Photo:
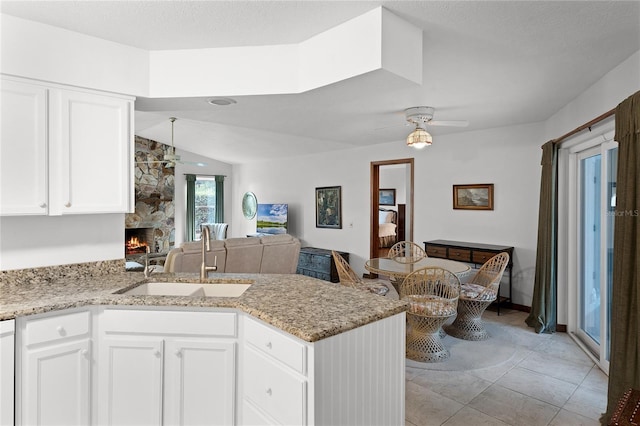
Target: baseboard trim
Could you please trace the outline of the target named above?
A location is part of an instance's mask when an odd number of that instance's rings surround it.
[[[511,303],[507,303],[503,305],[503,306],[509,309],[511,309],[523,312],[530,313],[531,309],[531,307],[524,305]]]
[[[500,304],[500,308],[503,309],[503,308],[515,310],[523,312],[530,313],[531,308],[528,306],[517,304],[504,302]],[[493,311],[497,310],[497,306],[495,303],[490,305],[488,309]]]

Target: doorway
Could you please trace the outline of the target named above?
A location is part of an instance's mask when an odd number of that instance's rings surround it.
[[[370,191],[371,206],[370,211],[370,258],[380,257],[380,253],[388,251],[388,248],[384,247],[379,236],[380,204],[379,194],[381,188],[387,190],[393,190],[394,196],[393,204],[385,202],[382,208],[393,210],[397,213],[396,234],[404,240],[413,241],[414,191],[414,158],[409,158],[401,159],[371,162]],[[387,180],[391,174],[395,177],[391,180]]]
[[[572,253],[573,262],[570,268],[569,291],[569,329],[580,342],[583,348],[589,352],[602,370],[607,374],[609,367],[610,332],[611,307],[610,300],[612,285],[613,253],[613,231],[615,215],[615,199],[617,160],[617,143],[613,141],[597,141],[594,146],[585,147],[581,146],[571,149],[571,167],[574,171],[571,189],[575,204],[569,215],[574,221],[573,242],[569,249]]]

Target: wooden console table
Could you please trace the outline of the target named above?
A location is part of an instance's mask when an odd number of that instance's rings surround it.
[[[300,249],[299,260],[296,273],[336,283],[338,283],[339,279],[336,267],[330,250],[312,247],[304,247]],[[348,262],[349,260],[349,253],[343,252],[337,252]]]
[[[498,316],[501,303],[512,302],[512,278],[513,256],[514,247],[508,246],[493,245],[477,243],[443,240],[424,241],[425,250],[428,256],[449,259],[479,265],[483,264],[492,257],[501,252],[507,252],[509,255],[509,261],[507,265],[509,281],[509,294],[507,297],[499,295],[499,289],[498,292],[497,304]]]

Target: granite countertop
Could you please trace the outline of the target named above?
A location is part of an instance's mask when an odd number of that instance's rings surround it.
[[[212,285],[223,282],[254,283],[239,297],[146,296],[118,294],[123,291],[145,282],[198,282],[197,274],[180,273],[176,274],[165,273],[155,274],[147,280],[140,272],[124,272],[84,278],[74,277],[59,278],[48,282],[15,283],[0,282],[0,321],[21,316],[90,305],[155,306],[166,307],[211,307],[234,308],[247,313],[306,341],[314,342],[401,312],[406,309],[406,303],[302,275],[258,274],[216,274],[206,281]]]

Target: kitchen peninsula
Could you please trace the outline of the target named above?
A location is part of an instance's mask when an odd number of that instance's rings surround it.
[[[177,419],[214,424],[325,424],[366,423],[401,424],[404,420],[404,303],[300,275],[214,274],[205,285],[224,283],[252,284],[240,297],[148,296],[122,294],[143,282],[193,282],[198,280],[194,274],[157,274],[147,279],[140,273],[122,273],[86,277],[58,278],[45,282],[14,282],[5,276],[0,284],[0,320],[15,320],[16,340],[16,424],[30,423],[33,416],[50,415],[52,419],[89,424],[135,421],[155,423]],[[72,376],[48,390],[46,381],[57,375],[49,359],[58,360],[55,368]],[[66,395],[61,408],[46,400],[51,395]],[[37,399],[30,383],[40,383]],[[34,365],[41,367],[36,375]]]

